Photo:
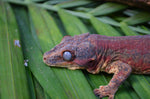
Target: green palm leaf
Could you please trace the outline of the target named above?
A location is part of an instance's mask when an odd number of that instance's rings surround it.
[[[0,2],[0,13],[5,13],[0,15],[0,51],[5,53],[0,55],[0,67],[3,69],[0,69],[0,98],[3,99],[29,99],[29,98],[33,99],[37,98],[38,99],[97,99],[93,92],[93,89],[97,88],[101,85],[107,85],[112,76],[105,73],[101,73],[97,75],[90,74],[83,70],[78,70],[72,71],[67,69],[61,68],[51,68],[47,66],[43,63],[42,58],[43,53],[51,49],[60,42],[64,35],[71,35],[71,36],[89,32],[90,33],[96,33],[102,35],[112,36],[131,35],[139,35],[150,34],[149,22],[150,16],[149,12],[142,12],[138,9],[133,10],[132,8],[130,11],[128,6],[116,3],[104,2],[97,2],[86,0],[73,0],[75,1],[67,0],[52,0],[48,1],[44,0],[28,0],[24,1],[20,0],[15,0],[11,1],[5,0]],[[143,75],[131,75],[122,85],[119,90],[116,94],[116,99],[147,99],[150,97],[149,93],[150,87],[150,77]],[[21,41],[21,49],[13,44],[15,38]],[[24,60],[28,60],[28,67],[21,66],[24,64]],[[11,7],[7,4],[10,3]],[[14,16],[14,15],[16,16],[16,21]]]
[[[22,50],[22,46],[20,43],[19,32],[14,15],[10,6],[10,5],[0,2],[0,13],[4,13],[0,15],[0,52],[1,50],[0,61],[0,98],[3,99],[18,99],[16,98],[26,99],[30,97],[29,95],[29,91],[27,83],[27,80],[23,58]]]

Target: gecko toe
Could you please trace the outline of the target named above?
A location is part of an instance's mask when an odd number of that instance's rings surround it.
[[[94,89],[94,93],[96,96],[100,96],[100,92],[99,89]]]
[[[102,98],[106,96],[110,97],[108,98],[110,99],[114,99],[115,90],[111,88],[108,86],[100,86],[99,89],[95,89],[94,92],[94,94],[100,98]]]

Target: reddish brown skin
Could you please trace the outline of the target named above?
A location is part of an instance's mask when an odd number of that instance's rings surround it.
[[[60,44],[59,44],[54,48],[50,51],[46,52],[43,57],[44,62],[48,65],[50,66],[61,67],[65,67],[69,69],[85,69],[89,72],[94,74],[98,73],[102,71],[109,73],[114,73],[113,77],[110,81],[108,85],[104,86],[100,86],[100,88],[94,90],[95,95],[99,96],[101,98],[109,95],[109,99],[114,99],[114,96],[119,87],[122,83],[123,81],[127,79],[131,72],[133,73],[140,74],[150,74],[150,35],[140,36],[129,36],[113,37],[103,36],[95,34],[91,34],[85,33],[87,34],[84,34],[72,37],[70,36],[65,36],[61,42]],[[69,62],[64,60],[62,55],[64,51],[68,51],[72,53],[72,58]]]

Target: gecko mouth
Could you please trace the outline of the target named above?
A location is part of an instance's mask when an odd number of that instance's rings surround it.
[[[64,65],[54,64],[56,65],[52,64],[46,64],[51,67],[55,67],[60,68],[58,67],[62,68],[66,68],[72,70],[80,69],[84,69],[84,68],[77,65]]]
[[[46,58],[43,58],[44,63],[51,67],[55,67],[66,68],[73,70],[80,69],[86,69],[83,67],[79,66],[79,65],[72,62],[68,62],[66,63],[67,62],[62,62],[58,63],[60,62],[56,63],[55,61],[52,62],[51,60],[51,64]]]

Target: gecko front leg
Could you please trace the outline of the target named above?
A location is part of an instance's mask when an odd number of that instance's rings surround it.
[[[130,66],[127,64],[120,61],[115,61],[117,62],[114,62],[107,67],[106,67],[105,71],[108,73],[114,73],[114,75],[112,79],[110,81],[108,85],[104,86],[100,86],[99,89],[95,89],[94,91],[95,95],[99,96],[101,98],[107,96],[109,96],[109,99],[114,99],[114,96],[116,92],[118,89],[118,88],[122,83],[123,82],[125,81],[130,74],[132,70],[131,66]]]

